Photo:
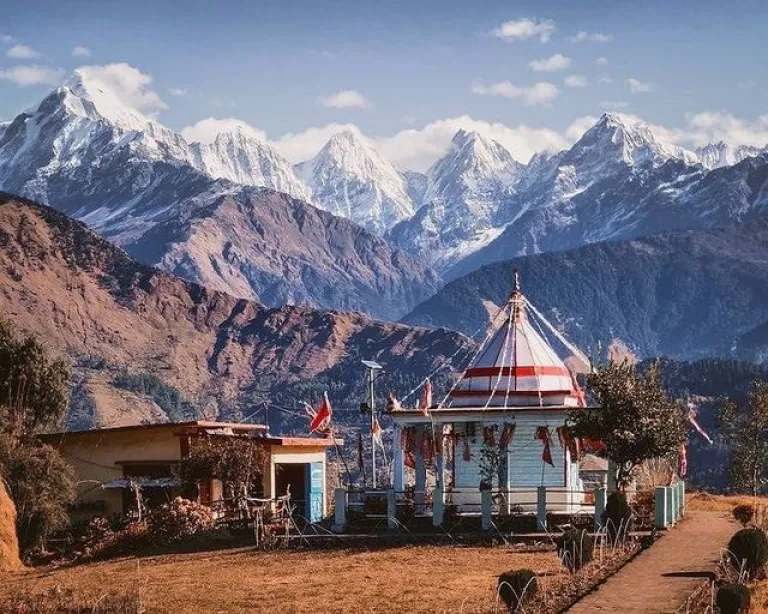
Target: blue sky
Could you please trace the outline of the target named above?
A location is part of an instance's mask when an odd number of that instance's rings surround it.
[[[468,117],[477,123],[470,126],[498,137],[521,160],[538,148],[562,146],[604,110],[616,110],[641,117],[681,144],[696,144],[708,138],[728,138],[738,144],[768,138],[766,74],[768,3],[748,0],[733,2],[645,0],[641,2],[592,0],[539,2],[366,2],[350,0],[331,2],[213,2],[38,0],[34,2],[0,2],[3,19],[0,67],[0,117],[8,119],[37,101],[61,78],[79,66],[125,63],[153,79],[141,87],[154,92],[166,108],[143,108],[177,131],[206,118],[237,118],[255,127],[292,159],[304,157],[334,129],[349,124],[381,142],[385,154],[400,166],[425,167],[452,130]],[[422,133],[424,142],[393,137],[408,130]],[[411,160],[396,150],[411,146],[417,151]],[[204,137],[204,129],[187,133]]]

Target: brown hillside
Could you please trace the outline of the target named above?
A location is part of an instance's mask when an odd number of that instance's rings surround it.
[[[472,342],[461,335],[443,330],[436,331],[376,321],[362,314],[324,311],[303,307],[265,308],[256,303],[213,291],[136,263],[125,253],[79,223],[54,210],[14,196],[0,193],[0,312],[23,331],[37,334],[54,348],[67,353],[79,365],[105,364],[108,368],[155,372],[189,398],[234,398],[257,377],[267,377],[272,385],[311,379],[331,369],[343,370],[346,361],[357,363],[360,357],[376,358],[392,371],[421,376],[457,350],[469,351]]]

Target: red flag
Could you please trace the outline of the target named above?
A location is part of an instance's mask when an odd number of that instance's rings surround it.
[[[425,381],[423,391],[420,409],[425,416],[428,412],[432,405],[432,385],[428,377]]]
[[[581,388],[576,378],[575,373],[571,372],[572,387],[572,391],[577,400],[577,407],[586,407],[586,397],[585,393]]]
[[[550,465],[554,466],[551,450],[552,437],[549,428],[545,426],[541,426],[536,429],[534,437],[543,442],[542,461]]]
[[[387,407],[387,411],[391,412],[396,411],[401,411],[402,407],[400,402],[392,392],[388,393]]]
[[[710,445],[713,444],[713,441],[709,435],[703,429],[698,422],[696,418],[696,412],[694,408],[689,406],[688,420],[695,429],[703,438],[707,440]]]
[[[411,427],[406,427],[402,429],[401,436],[401,445],[404,455],[404,462],[405,466],[411,469],[415,469],[415,460],[413,451],[414,445],[413,438],[413,432]]]
[[[499,443],[499,449],[503,451],[507,448],[508,444],[512,441],[516,428],[516,423],[506,423],[504,427],[500,436]]]
[[[681,442],[679,452],[679,475],[684,477],[687,473],[687,452],[685,444]]]
[[[496,444],[495,439],[496,425],[486,426],[483,429],[483,439],[484,445],[493,446]]]
[[[310,425],[310,433],[323,429],[322,428],[329,425],[332,414],[332,409],[326,392],[324,395],[322,404],[312,418]]]
[[[601,452],[606,449],[606,444],[598,440],[588,437],[582,437],[581,442],[583,450],[587,453],[591,453],[593,454]]]

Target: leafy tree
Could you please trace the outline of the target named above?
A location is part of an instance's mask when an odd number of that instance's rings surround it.
[[[0,478],[4,479],[17,511],[16,525],[20,548],[24,551],[40,547],[48,536],[68,525],[67,505],[75,498],[75,478],[73,469],[53,447],[15,438],[7,433],[0,433]]]
[[[726,401],[720,412],[721,429],[733,447],[730,466],[732,488],[756,495],[762,493],[768,480],[768,382],[756,382],[748,394],[745,404],[731,400]]]
[[[67,506],[75,497],[74,471],[55,448],[40,443],[36,436],[40,431],[59,424],[68,404],[69,394],[68,386],[69,370],[65,361],[51,358],[41,344],[32,337],[21,338],[8,322],[0,320],[0,479],[5,480],[11,497],[17,509],[17,530],[21,549],[26,550],[40,546],[51,533],[64,527],[68,523]]]
[[[653,365],[643,372],[639,372],[627,361],[619,362],[612,361],[587,376],[587,387],[597,407],[593,409],[581,409],[571,412],[570,417],[576,435],[602,441],[606,447],[605,455],[617,465],[617,483],[623,488],[628,484],[635,468],[646,459],[675,456],[686,437],[685,416],[683,408],[671,399],[661,383],[658,365]]]
[[[211,436],[194,439],[187,457],[181,461],[180,474],[183,483],[188,487],[194,487],[203,480],[213,478],[221,480],[227,494],[236,499],[248,494],[261,478],[266,465],[267,456],[263,446],[249,438],[236,436]]]
[[[0,415],[7,431],[18,437],[33,434],[41,429],[58,424],[67,407],[69,394],[68,386],[69,370],[66,361],[51,358],[41,343],[31,336],[21,338],[7,321],[0,319]]]

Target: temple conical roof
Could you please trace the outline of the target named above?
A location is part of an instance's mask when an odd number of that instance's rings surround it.
[[[453,408],[464,407],[511,408],[517,407],[578,405],[580,391],[570,371],[537,329],[534,322],[528,317],[526,300],[519,289],[519,284],[516,276],[514,289],[504,309],[504,319],[450,392],[448,405]]]

